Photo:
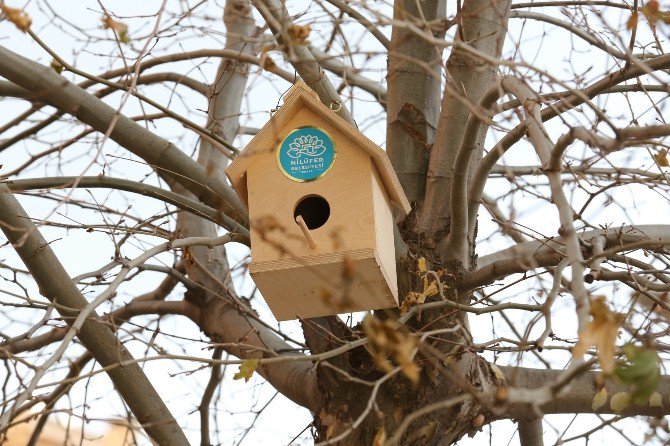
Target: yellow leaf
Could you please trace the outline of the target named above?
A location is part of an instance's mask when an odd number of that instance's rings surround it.
[[[616,413],[621,413],[630,404],[631,400],[631,394],[627,392],[618,392],[612,396],[610,403],[610,408]]]
[[[234,380],[244,379],[246,383],[250,380],[254,372],[257,368],[259,364],[259,359],[248,359],[241,362],[239,370],[233,377]]]
[[[650,407],[663,407],[661,394],[656,391],[651,394],[651,395],[649,399],[649,403]]]
[[[30,28],[32,21],[29,15],[22,10],[21,9],[11,8],[7,6],[3,3],[0,3],[0,10],[5,14],[6,18],[14,24],[20,31],[26,32]]]
[[[106,29],[111,29],[117,33],[120,42],[125,43],[129,43],[130,39],[128,35],[128,26],[124,23],[113,20],[110,16],[106,15],[102,18],[103,28]]]
[[[400,338],[395,348],[394,357],[400,366],[403,374],[414,384],[418,384],[420,377],[420,368],[413,362],[412,357],[413,352],[416,345],[414,338],[407,336],[402,339]]]
[[[439,293],[439,289],[435,281],[432,281],[424,290],[422,294],[423,297],[425,302],[425,297],[433,296],[438,294]]]
[[[664,167],[668,167],[670,166],[670,162],[667,155],[668,155],[668,149],[664,149],[660,151],[657,154],[653,155],[655,160],[658,165]]]
[[[598,409],[604,406],[607,401],[608,394],[605,388],[603,387],[594,397],[592,401],[592,409],[595,413]]]
[[[592,319],[586,329],[581,333],[577,344],[573,350],[573,357],[580,357],[587,351],[590,346],[595,346],[597,350],[597,355],[601,365],[603,372],[607,374],[613,372],[615,365],[615,345],[618,333],[619,326],[622,321],[622,316],[611,311],[606,302],[604,296],[598,296],[591,301],[591,305],[590,312]]]
[[[420,257],[417,262],[418,262],[418,267],[420,275],[421,274],[425,274],[427,271],[426,263],[426,259],[424,257]]]
[[[382,425],[378,431],[375,436],[373,440],[372,446],[384,446],[386,443],[387,435],[384,427]]]

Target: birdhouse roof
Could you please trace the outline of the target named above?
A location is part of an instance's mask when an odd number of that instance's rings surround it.
[[[246,177],[247,172],[254,162],[254,152],[267,150],[267,146],[275,146],[277,129],[282,129],[301,107],[308,107],[353,142],[355,146],[364,151],[370,156],[381,177],[391,201],[404,215],[408,214],[411,208],[396,174],[385,151],[365,136],[359,130],[321,103],[318,97],[303,81],[299,81],[284,95],[284,103],[281,107],[238,155],[227,169],[226,174],[230,180],[232,185],[244,203],[248,206],[248,195]]]

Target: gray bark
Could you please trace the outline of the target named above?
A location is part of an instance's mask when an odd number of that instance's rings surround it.
[[[389,50],[387,85],[387,153],[410,203],[421,204],[424,195],[429,153],[435,139],[435,131],[438,125],[440,105],[441,62],[441,50],[405,28],[394,26]],[[444,18],[446,14],[446,4],[444,0],[425,2],[417,2],[413,0],[396,0],[394,4],[394,20],[420,20],[423,16],[428,22]]]
[[[472,108],[476,109],[484,93],[491,88],[496,78],[498,69],[487,62],[480,60],[462,48],[455,46],[446,65],[447,82],[444,93],[436,140],[431,149],[426,188],[426,195],[419,214],[417,229],[438,251],[441,256],[448,258],[449,253],[443,251],[444,236],[449,227],[449,195],[455,159],[463,137],[463,132]],[[481,52],[498,59],[502,52],[511,0],[471,0],[463,2],[457,39]],[[470,166],[476,166],[482,154],[482,146],[488,127],[483,125],[475,144],[476,148]],[[467,177],[472,177],[472,168]]]

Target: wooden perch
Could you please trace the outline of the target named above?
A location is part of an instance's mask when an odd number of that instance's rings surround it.
[[[295,220],[296,222],[299,226],[308,242],[309,245],[311,249],[316,249],[317,246],[302,216],[298,215]]]

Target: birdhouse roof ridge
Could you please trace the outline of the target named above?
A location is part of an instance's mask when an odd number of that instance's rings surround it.
[[[283,128],[300,107],[307,106],[348,138],[355,142],[355,146],[363,150],[372,158],[373,162],[381,177],[390,199],[396,207],[405,215],[409,213],[411,208],[397,176],[385,151],[369,139],[356,128],[331,110],[319,100],[318,96],[304,81],[300,80],[289,89],[284,96],[284,103],[237,156],[225,171],[233,187],[244,203],[248,206],[248,194],[246,182],[246,173],[253,163],[252,153],[267,148],[262,142],[276,134],[277,129]]]

